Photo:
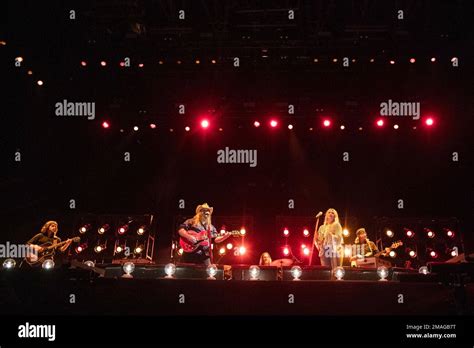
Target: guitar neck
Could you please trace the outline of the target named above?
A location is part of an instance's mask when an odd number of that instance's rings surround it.
[[[69,239],[58,243],[54,245],[49,246],[44,249],[48,250],[53,249],[61,246],[65,244],[71,240],[72,239]]]

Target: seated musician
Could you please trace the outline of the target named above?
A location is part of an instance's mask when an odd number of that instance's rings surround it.
[[[259,265],[266,266],[270,266],[272,262],[272,259],[269,253],[267,252],[265,252],[261,254],[259,262]]]
[[[38,252],[40,252],[44,249],[40,246],[46,243],[51,243],[52,246],[62,241],[58,236],[57,238],[58,227],[58,223],[55,221],[47,221],[43,226],[40,232],[31,238],[26,244]],[[72,241],[69,241],[59,248],[60,251],[63,252],[68,248]]]
[[[220,243],[226,240],[231,234],[227,234],[219,236],[215,227],[211,224],[211,219],[213,208],[206,203],[197,206],[196,215],[192,218],[185,221],[180,225],[178,232],[179,236],[187,240],[193,245],[199,242],[196,236],[194,236],[192,232],[199,233],[209,231],[211,238],[216,243]],[[209,244],[203,246],[199,245],[193,252],[184,252],[181,259],[183,262],[190,263],[203,264],[207,266],[211,264],[210,259]],[[205,240],[208,240],[206,233]]]
[[[354,242],[356,246],[357,254],[350,259],[352,268],[357,266],[356,259],[362,259],[373,256],[379,251],[375,243],[371,241],[367,238],[367,234],[365,228],[359,228],[356,232],[356,238]],[[388,248],[386,248],[385,252],[389,252]]]

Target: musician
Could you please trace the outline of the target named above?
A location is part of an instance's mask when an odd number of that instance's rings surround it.
[[[351,266],[355,267],[357,266],[356,261],[358,259],[362,259],[366,257],[371,257],[380,252],[379,251],[375,243],[371,241],[367,238],[367,234],[365,228],[359,228],[356,232],[356,238],[354,242],[356,246],[357,250],[357,254],[351,257],[350,262],[351,260]],[[390,251],[387,247],[381,255],[384,255]]]
[[[321,261],[321,265],[333,268],[337,267],[338,265],[342,265],[343,248],[342,246],[343,240],[342,227],[339,221],[338,213],[335,209],[331,208],[327,210],[325,215],[324,224],[320,226],[316,241],[319,252],[319,256]]]
[[[55,221],[47,221],[43,226],[40,232],[31,238],[26,244],[38,252],[40,252],[44,249],[40,246],[46,243],[51,243],[53,246],[62,240],[57,236],[58,228],[58,223]],[[70,240],[58,249],[63,252],[67,249],[72,242],[72,240]]]
[[[206,203],[197,206],[196,215],[192,218],[185,221],[179,227],[178,233],[181,237],[186,239],[193,244],[195,244],[199,241],[194,236],[187,232],[191,231],[199,233],[205,231],[209,231],[212,240],[216,243],[220,243],[226,240],[231,235],[229,234],[219,236],[216,229],[212,224],[211,219],[213,211],[213,207],[211,207]],[[182,260],[183,262],[203,264],[207,266],[210,265],[210,255],[209,246],[199,246],[193,253],[183,253]]]
[[[261,254],[259,262],[259,265],[266,266],[270,266],[272,262],[272,259],[269,253],[267,252],[265,252]]]

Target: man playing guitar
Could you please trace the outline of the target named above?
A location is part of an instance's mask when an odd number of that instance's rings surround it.
[[[32,237],[27,243],[32,249],[36,250],[37,254],[43,252],[44,247],[41,246],[49,244],[54,247],[54,245],[59,244],[62,240],[58,237],[56,235],[58,231],[58,223],[55,221],[47,221],[41,229],[41,232]],[[67,240],[62,246],[58,248],[63,253],[69,246],[72,242],[72,240]]]
[[[182,258],[182,262],[203,264],[207,266],[210,265],[210,242],[208,236],[216,243],[220,243],[226,240],[231,234],[227,234],[219,236],[216,229],[211,222],[211,217],[214,208],[205,203],[196,207],[196,214],[194,217],[183,222],[178,229],[178,233],[181,238],[181,242],[193,246],[198,246],[194,248],[191,247],[189,252],[184,252]]]

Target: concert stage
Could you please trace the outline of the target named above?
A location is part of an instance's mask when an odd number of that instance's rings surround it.
[[[164,265],[136,266],[132,278],[123,278],[123,272],[119,266],[112,265],[105,268],[105,277],[99,277],[91,271],[64,268],[47,271],[39,269],[23,270],[17,269],[1,273],[2,310],[5,315],[116,315],[120,314],[169,316],[180,315],[239,315],[252,316],[285,315],[448,315],[473,314],[474,286],[470,284],[461,287],[448,284],[433,274],[424,275],[410,272],[392,271],[388,281],[379,281],[375,271],[346,269],[344,280],[329,280],[330,271],[321,267],[303,268],[302,280],[293,281],[289,269],[283,269],[283,280],[275,280],[278,275],[278,268],[261,269],[260,280],[248,280],[248,266],[232,266],[232,280],[222,280],[224,275],[221,268],[216,275],[217,280],[207,280],[206,269],[178,265],[174,279],[165,279]],[[69,300],[72,294],[75,298],[75,304]],[[30,285],[24,288],[25,281]]]

